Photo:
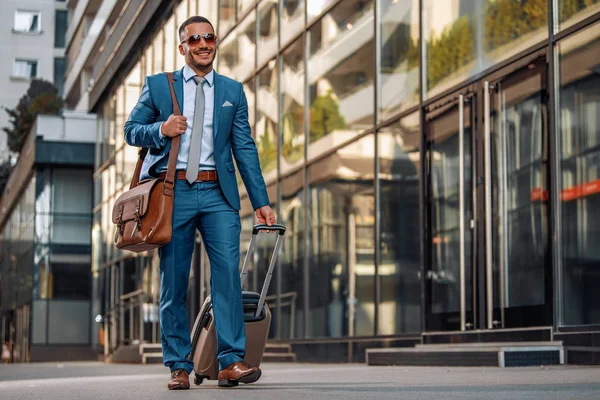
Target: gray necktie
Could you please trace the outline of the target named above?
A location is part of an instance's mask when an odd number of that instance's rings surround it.
[[[195,76],[193,78],[197,85],[196,94],[195,108],[192,129],[191,140],[189,149],[186,173],[186,180],[191,184],[197,180],[201,151],[203,127],[203,120],[205,105],[205,100],[203,86],[206,81],[203,77]]]

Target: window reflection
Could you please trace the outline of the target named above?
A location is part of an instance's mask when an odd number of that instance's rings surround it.
[[[258,22],[259,26],[259,38],[257,54],[258,54],[258,65],[261,65],[277,53],[278,41],[279,21],[278,4],[277,0],[265,0],[259,4],[258,12],[259,14]]]
[[[597,271],[600,264],[600,251],[597,244],[600,239],[600,149],[600,77],[598,67],[598,55],[600,51],[600,25],[598,23],[559,43],[560,90],[559,95],[560,102],[561,174],[561,188],[563,259],[563,269],[562,274],[563,284],[562,303],[563,325],[592,324],[600,322],[600,298],[597,294],[600,281]]]
[[[304,236],[304,218],[305,212],[303,171],[300,171],[281,181],[281,191],[282,201],[280,207],[280,222],[286,226],[286,232],[284,238],[284,245],[280,254],[281,264],[281,301],[287,305],[281,308],[281,329],[280,338],[304,338],[304,289],[305,285],[304,276],[305,245]]]
[[[256,40],[255,36],[256,30],[256,26],[255,12],[253,11],[229,34],[219,46],[219,73],[236,80],[240,81],[244,81],[253,73],[255,66],[255,60]]]
[[[317,17],[328,7],[336,1],[334,0],[307,0],[307,8],[308,20],[309,22],[316,17]]]
[[[309,218],[310,259],[309,264],[310,290],[310,328],[309,337],[371,335],[374,331],[374,198],[374,135],[369,135],[338,150],[330,156],[310,166],[308,170],[310,191]]]
[[[236,8],[235,1],[237,0],[219,0],[219,12],[218,31],[218,35],[222,37],[232,28],[235,23]]]
[[[278,102],[277,67],[276,60],[273,60],[258,74],[257,107],[256,142],[261,168],[267,183],[276,178],[278,132],[277,128],[278,114]]]
[[[304,72],[303,45],[304,41],[300,38],[289,48],[284,52],[281,58],[282,65],[281,88],[282,114],[281,118],[282,128],[282,139],[280,163],[281,163],[281,173],[284,174],[290,169],[302,163],[304,156],[304,151],[306,139],[304,117]]]
[[[442,0],[423,0],[423,38],[425,42],[425,57],[424,62],[427,73],[425,82],[424,93],[425,97],[431,97],[486,69],[500,61],[508,58],[546,39],[548,32],[547,27],[548,1],[530,0],[517,1],[509,0],[490,0],[480,1],[462,0],[458,1]]]
[[[381,106],[380,111],[380,120],[384,120],[404,109],[416,104],[419,100],[419,0],[413,0],[400,2],[396,0],[379,0],[381,15],[380,35],[381,39],[381,60],[379,100]]]
[[[281,30],[281,41],[282,45],[302,31],[304,27],[304,0],[282,0],[282,14],[281,21],[282,25]]]
[[[351,138],[360,132],[373,127],[374,79],[372,64],[373,50],[373,3],[355,0],[349,0],[341,3],[319,21],[309,32],[310,57],[308,69],[310,109],[310,134],[309,159]]]
[[[381,290],[379,308],[379,334],[391,334],[420,331],[421,309],[421,285],[419,277],[421,261],[421,232],[419,182],[420,158],[420,128],[419,113],[415,112],[378,132],[379,166],[379,175],[381,191],[381,232],[379,276]]]
[[[560,22],[560,29],[564,29],[600,11],[600,0],[560,0],[558,1],[560,12],[559,10]]]

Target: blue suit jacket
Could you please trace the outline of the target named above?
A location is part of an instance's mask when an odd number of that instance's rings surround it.
[[[240,202],[232,154],[235,159],[254,209],[270,204],[259,162],[256,146],[251,134],[248,118],[248,107],[242,84],[214,72],[214,96],[215,100],[213,121],[214,155],[219,184],[226,199],[234,209],[240,210]],[[129,145],[150,148],[145,158],[140,176],[141,180],[151,177],[155,177],[161,172],[166,170],[169,152],[171,147],[171,139],[161,141],[159,134],[159,126],[174,112],[168,79],[165,72],[147,77],[140,97],[124,126],[125,140]],[[183,69],[174,73],[174,84],[176,96],[181,109],[183,104]],[[221,107],[227,100],[233,107]]]

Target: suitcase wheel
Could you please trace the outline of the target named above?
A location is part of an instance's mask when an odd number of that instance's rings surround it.
[[[194,381],[195,385],[201,385],[203,381],[206,377],[207,380],[208,378],[207,376],[203,376],[196,374],[195,373],[195,377]]]

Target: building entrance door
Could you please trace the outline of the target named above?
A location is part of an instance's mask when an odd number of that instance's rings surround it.
[[[428,106],[425,110],[425,162],[426,274],[425,331],[437,331],[509,328],[552,325],[552,266],[549,248],[549,170],[548,163],[547,62],[543,53],[529,57],[486,77]]]

